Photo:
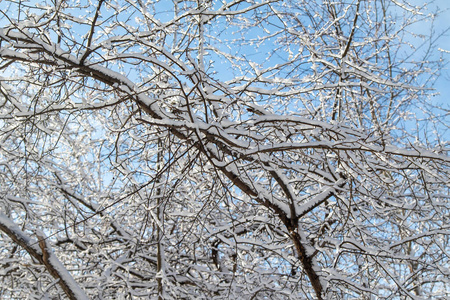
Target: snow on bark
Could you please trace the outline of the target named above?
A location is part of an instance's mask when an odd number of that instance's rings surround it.
[[[34,258],[44,265],[47,270],[55,279],[59,280],[58,283],[61,287],[69,299],[74,300],[89,300],[87,296],[68,271],[61,263],[53,252],[45,236],[42,232],[35,232],[38,237],[38,241],[33,240],[27,235],[9,218],[1,212],[0,214],[0,230],[6,234],[16,243],[22,247]]]

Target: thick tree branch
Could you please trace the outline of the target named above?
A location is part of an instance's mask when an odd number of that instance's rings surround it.
[[[25,249],[31,257],[35,259],[46,268],[46,269],[55,279],[59,280],[58,283],[68,298],[72,300],[88,300],[88,297],[75,281],[71,275],[61,263],[51,249],[43,233],[38,233],[38,242],[32,240],[13,222],[4,214],[0,213],[0,230],[10,237],[15,243]]]

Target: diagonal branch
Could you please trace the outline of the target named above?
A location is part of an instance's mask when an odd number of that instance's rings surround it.
[[[37,233],[39,242],[34,241],[29,237],[10,219],[2,213],[0,213],[0,230],[10,237],[15,243],[25,249],[31,257],[37,260],[40,264],[44,266],[49,273],[57,280],[59,285],[70,300],[88,300],[87,296],[56,256],[51,249],[43,233]]]

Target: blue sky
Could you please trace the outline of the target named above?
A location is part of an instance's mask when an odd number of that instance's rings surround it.
[[[438,43],[439,48],[447,52],[439,51],[442,53],[444,60],[450,61],[450,29],[450,21],[449,23],[450,15],[450,0],[437,0],[435,4],[441,11],[441,15],[437,18],[436,23],[436,30],[441,32],[448,30],[445,34],[441,37]],[[442,76],[437,80],[435,88],[442,94],[436,98],[437,101],[447,105],[447,108],[450,104],[450,65],[448,62],[446,66],[442,71]]]
[[[434,35],[437,40],[433,50],[435,59],[441,57],[445,62],[442,69],[440,71],[441,75],[437,79],[434,86],[435,90],[439,94],[431,99],[434,105],[447,109],[447,114],[443,122],[443,126],[438,129],[440,135],[448,141],[450,141],[450,114],[448,113],[450,109],[450,20],[450,0],[436,0],[428,4],[429,12],[437,12],[438,16],[434,20],[434,22],[426,22],[413,27],[418,33],[429,34],[432,23],[433,25]],[[419,0],[415,0],[412,4],[421,5],[431,1]],[[439,112],[442,114],[446,112]]]
[[[406,0],[419,7],[425,3],[429,3],[428,6],[429,12],[438,12],[440,15],[432,22],[422,22],[418,25],[412,26],[413,33],[421,33],[428,34],[433,23],[436,38],[439,37],[435,45],[435,49],[432,49],[434,54],[433,58],[437,60],[440,56],[447,62],[441,70],[440,69],[441,76],[437,79],[434,87],[440,95],[433,97],[432,102],[437,105],[450,110],[450,29],[450,0]],[[450,131],[444,135],[450,140]],[[450,124],[450,113],[447,116],[448,121],[445,123]],[[3,24],[6,20],[0,18],[0,24]],[[251,55],[264,55],[264,53],[254,53]],[[402,3],[404,0],[395,0],[395,2]],[[0,8],[7,4],[3,3],[0,4]],[[233,75],[230,73],[226,73],[224,74]],[[222,73],[220,76],[224,76]]]
[[[421,34],[419,33],[429,34],[432,23],[435,37],[438,38],[436,42],[436,49],[433,49],[436,56],[441,55],[443,59],[447,61],[446,66],[441,71],[443,76],[437,79],[435,89],[442,94],[434,99],[437,102],[446,103],[450,103],[450,49],[450,0],[436,0],[428,5],[429,12],[438,12],[439,15],[434,19],[434,22],[429,22],[421,23],[416,26],[413,26],[414,33]],[[430,2],[423,0],[417,0],[413,2],[413,4],[422,5],[426,2]]]

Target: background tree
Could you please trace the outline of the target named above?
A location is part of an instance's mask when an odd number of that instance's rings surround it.
[[[434,117],[417,124],[430,126],[444,121],[428,105],[429,87],[443,61],[433,59],[433,39],[426,37],[417,49],[408,28],[431,17],[424,9],[399,0],[330,1],[55,1],[5,1],[1,3],[0,57],[1,61],[0,228],[1,297],[6,298],[134,299],[138,298],[185,299],[443,299],[449,296],[449,147],[445,134],[432,136],[427,130],[410,131],[416,107]]]

